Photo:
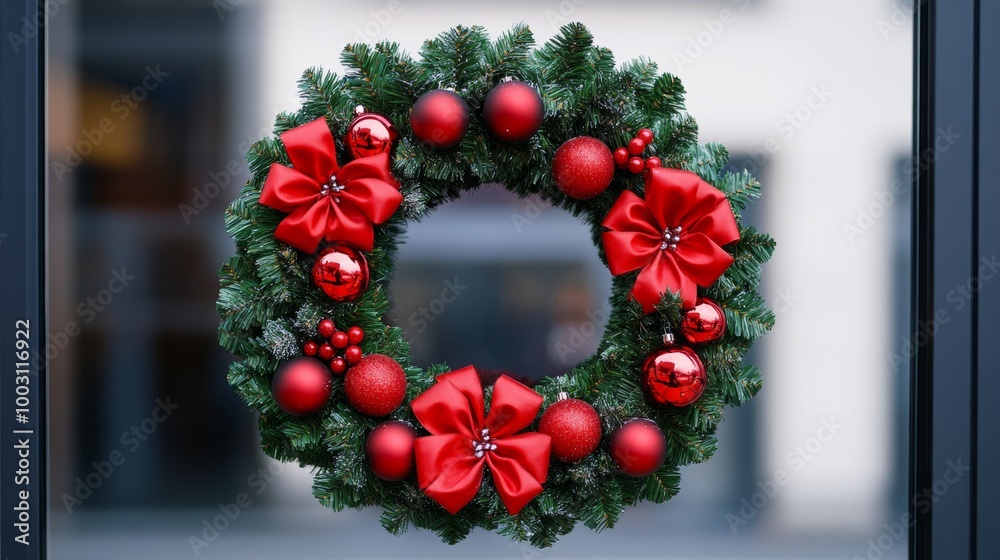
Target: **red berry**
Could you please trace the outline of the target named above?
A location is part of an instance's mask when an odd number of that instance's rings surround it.
[[[630,142],[628,146],[628,150],[631,155],[637,156],[643,152],[646,146],[645,142],[639,138],[633,138]]]
[[[344,358],[340,357],[335,357],[330,363],[330,368],[333,373],[339,375],[344,373],[347,369],[348,365]]]
[[[349,338],[348,334],[342,331],[337,331],[331,336],[330,341],[335,348],[339,349],[343,349],[347,347],[349,343]]]
[[[319,347],[317,343],[313,341],[307,341],[303,347],[303,353],[307,356],[315,356],[317,353]]]
[[[641,157],[635,156],[630,159],[628,163],[628,169],[631,173],[636,174],[640,173],[644,168],[645,163]]]
[[[654,139],[653,131],[647,128],[643,128],[636,133],[636,138],[637,138],[643,141],[643,143],[647,145],[653,143]]]
[[[334,355],[334,349],[329,343],[324,343],[319,346],[318,353],[319,357],[324,360],[330,360]]]
[[[335,325],[333,321],[329,319],[324,319],[319,322],[317,330],[321,336],[325,338],[329,338],[335,331]]]
[[[625,147],[618,147],[613,153],[613,158],[615,163],[617,167],[624,169],[628,162],[630,155],[628,151]]]
[[[364,330],[358,326],[352,326],[347,332],[350,344],[356,345],[363,341],[365,336]]]
[[[347,348],[345,352],[344,356],[349,364],[354,364],[361,360],[363,355],[362,350],[359,346],[353,345]]]
[[[662,162],[660,158],[654,156],[647,159],[645,163],[645,169],[651,169],[662,166]]]

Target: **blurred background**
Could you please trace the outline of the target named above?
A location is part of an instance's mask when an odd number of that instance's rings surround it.
[[[908,352],[902,341],[908,324],[912,3],[894,0],[671,0],[665,1],[523,0],[483,3],[449,1],[69,0],[49,3],[49,176],[51,557],[60,559],[231,558],[789,558],[905,558],[907,542],[897,528],[905,506]],[[346,42],[392,39],[416,54],[422,41],[456,24],[483,24],[493,36],[524,20],[541,43],[572,20],[583,21],[620,62],[644,55],[684,80],[688,109],[700,122],[700,140],[725,143],[737,168],[749,168],[763,181],[766,194],[747,219],[771,232],[779,244],[762,289],[779,318],[776,327],[751,356],[764,372],[765,390],[747,406],[728,412],[713,460],[683,469],[682,493],[665,505],[632,507],[616,529],[597,535],[582,527],[542,552],[480,532],[454,548],[421,531],[394,538],[380,528],[377,511],[331,513],[312,499],[310,472],[266,459],[258,449],[255,418],[225,383],[229,355],[216,345],[217,268],[234,249],[224,230],[222,212],[248,177],[243,156],[251,142],[269,133],[276,112],[297,109],[296,79],[313,64],[340,71],[339,53]],[[565,371],[593,351],[601,336],[610,281],[582,223],[536,200],[520,200],[489,184],[411,228],[393,287],[395,320],[414,342],[415,360],[502,369],[535,376]]]

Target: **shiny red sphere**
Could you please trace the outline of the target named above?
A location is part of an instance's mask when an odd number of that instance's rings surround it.
[[[565,399],[556,402],[547,408],[539,422],[538,432],[551,436],[551,452],[554,457],[565,462],[576,462],[585,458],[595,451],[600,443],[602,433],[600,417],[591,405],[579,399]]]
[[[349,364],[354,364],[358,363],[361,359],[363,355],[362,349],[358,346],[352,345],[345,350],[344,357]]]
[[[336,244],[321,251],[317,257],[312,269],[312,280],[314,285],[319,288],[332,300],[339,303],[353,301],[362,295],[368,287],[369,281],[369,268],[365,258],[361,252],[345,244]]]
[[[401,421],[391,420],[380,425],[373,430],[367,438],[365,448],[366,456],[370,467],[373,473],[380,478],[390,481],[398,481],[407,478],[412,473],[414,465],[414,445],[416,437],[416,432],[413,427]]]
[[[536,134],[541,127],[544,115],[544,107],[541,97],[535,88],[526,83],[518,81],[508,81],[495,86],[486,97],[483,107],[483,116],[487,129],[496,137],[506,142],[514,143],[526,141]]]
[[[437,88],[420,96],[412,109],[411,118],[411,126],[414,136],[422,143],[430,148],[440,150],[452,148],[460,143],[468,131],[470,119],[469,107],[463,99],[453,91]]]
[[[628,145],[628,150],[631,155],[637,156],[641,154],[645,149],[646,143],[639,138],[633,138]]]
[[[696,344],[702,344],[718,340],[725,334],[726,324],[725,315],[722,308],[715,302],[706,298],[699,298],[694,308],[683,311],[680,332],[689,343]]]
[[[352,406],[363,414],[374,417],[385,416],[401,405],[405,398],[407,381],[404,370],[397,362],[388,356],[376,354],[363,357],[359,362],[348,369],[344,379],[344,389],[347,399]]]
[[[330,368],[333,373],[339,375],[344,373],[347,369],[348,365],[346,361],[343,357],[337,357],[330,361]]]
[[[650,354],[646,359],[642,367],[642,383],[647,394],[653,402],[662,405],[685,406],[694,402],[701,396],[705,389],[707,379],[704,365],[693,349],[684,346],[669,344]]]
[[[334,355],[334,348],[328,343],[324,343],[319,346],[318,353],[319,358],[326,360],[330,360]]]
[[[613,159],[617,167],[624,169],[627,166],[630,155],[627,149],[623,147],[619,147],[614,150],[613,155]]]
[[[348,334],[342,331],[336,331],[330,339],[331,343],[333,347],[338,349],[342,349],[346,348],[349,344],[349,338]]]
[[[642,141],[646,145],[653,143],[654,139],[654,135],[652,130],[648,128],[644,128],[637,131],[636,138]]]
[[[666,458],[667,446],[665,437],[655,422],[647,419],[632,419],[613,432],[610,443],[610,452],[613,460],[622,473],[634,477],[642,477],[650,475],[657,471],[663,465]]]
[[[320,335],[324,338],[329,338],[334,333],[336,328],[334,322],[329,319],[323,319],[318,323],[317,330]]]
[[[570,197],[583,200],[595,197],[604,192],[612,181],[615,169],[613,156],[609,148],[597,138],[582,136],[568,140],[557,149],[552,161],[554,182],[563,193]]]
[[[306,416],[321,410],[326,404],[332,391],[332,376],[330,370],[319,360],[309,357],[298,357],[281,364],[273,376],[271,388],[276,404],[287,413],[294,416]]]
[[[660,158],[654,156],[649,158],[645,162],[645,169],[651,169],[663,166]]]
[[[629,159],[627,166],[628,169],[631,173],[636,174],[640,173],[645,167],[645,163],[641,157],[636,156]]]
[[[348,329],[347,333],[349,338],[349,344],[356,345],[363,341],[365,336],[364,330],[358,326],[353,326]]]
[[[398,131],[386,117],[375,113],[363,113],[356,116],[348,126],[344,141],[344,145],[351,156],[355,158],[369,157],[384,153],[391,154],[399,138]]]
[[[319,346],[315,341],[309,341],[304,344],[303,349],[303,353],[307,356],[314,356],[317,354]]]

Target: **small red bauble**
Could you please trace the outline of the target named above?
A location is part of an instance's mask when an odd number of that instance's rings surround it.
[[[483,105],[483,116],[487,129],[495,136],[503,141],[512,143],[523,142],[531,138],[540,129],[544,114],[543,102],[537,90],[529,84],[518,81],[506,81],[493,88],[487,96]]]
[[[725,315],[721,307],[714,301],[704,298],[699,298],[694,308],[684,311],[680,329],[681,333],[687,341],[693,344],[702,344],[718,340],[725,334],[726,322]]]
[[[577,462],[587,457],[596,450],[600,443],[602,431],[599,415],[590,404],[578,399],[570,399],[566,393],[560,393],[558,401],[547,408],[539,422],[538,432],[551,436],[551,452],[554,457],[565,462]]]
[[[342,349],[346,348],[349,344],[349,338],[348,334],[342,331],[336,331],[330,339],[331,343],[333,347],[338,349]]]
[[[317,329],[318,333],[324,338],[329,338],[335,331],[335,325],[333,321],[329,319],[324,319],[319,322]]]
[[[363,341],[365,335],[364,331],[361,327],[357,326],[353,326],[348,329],[347,333],[349,338],[349,344],[356,345]]]
[[[704,365],[693,349],[683,346],[674,344],[672,335],[664,336],[665,345],[648,356],[643,364],[641,377],[644,389],[651,400],[660,405],[686,406],[696,401],[704,392],[706,384],[706,374]]]
[[[646,145],[653,143],[654,139],[654,135],[652,129],[644,128],[637,131],[636,138],[642,141]]]
[[[339,303],[353,301],[366,291],[369,281],[369,271],[367,262],[361,252],[345,244],[336,244],[321,251],[317,257],[312,269],[312,280],[314,285],[319,288],[332,300]]]
[[[348,347],[345,351],[344,356],[348,364],[354,364],[358,363],[361,359],[363,355],[362,349],[359,346],[353,345]]]
[[[631,155],[636,156],[640,155],[645,149],[646,143],[639,138],[633,138],[628,145],[628,150]]]
[[[369,435],[366,441],[365,452],[372,472],[381,479],[392,481],[398,481],[406,478],[413,472],[414,456],[414,444],[416,437],[416,432],[413,427],[404,422],[396,420],[392,420],[384,423],[375,428]]]
[[[565,194],[573,198],[584,200],[600,195],[610,184],[614,175],[614,159],[609,148],[602,142],[596,138],[581,136],[569,140],[562,144],[555,154],[553,160],[553,179],[558,188]]]
[[[622,473],[634,477],[642,477],[651,475],[663,465],[666,458],[667,448],[665,436],[655,422],[647,419],[632,419],[613,432],[610,443],[610,452],[613,460]]]
[[[645,169],[651,169],[661,167],[662,163],[660,158],[654,156],[647,159],[645,163]]]
[[[628,169],[631,173],[636,174],[640,173],[645,167],[645,163],[642,158],[636,156],[629,159],[627,166]]]
[[[319,357],[324,360],[329,360],[335,355],[334,348],[328,343],[324,343],[319,346],[318,353]]]
[[[356,116],[348,126],[344,140],[344,144],[350,154],[354,158],[370,157],[384,153],[390,154],[398,141],[399,135],[397,130],[387,118],[379,114],[365,112],[363,106],[355,109]]]
[[[613,151],[613,159],[616,166],[623,169],[627,166],[630,155],[627,149],[623,147],[619,147]]]
[[[339,375],[344,373],[347,369],[348,365],[346,361],[343,357],[337,357],[330,361],[330,368],[333,373]]]
[[[406,389],[406,377],[403,368],[394,360],[387,355],[373,354],[362,358],[359,362],[348,369],[344,379],[344,389],[348,402],[362,414],[373,417],[384,416],[392,412],[404,401]]]
[[[304,344],[303,349],[303,353],[307,356],[314,356],[317,354],[319,346],[315,341],[309,341]]]
[[[465,101],[453,91],[437,88],[420,96],[412,109],[411,118],[411,126],[414,136],[422,143],[433,149],[449,149],[459,144],[465,136],[469,128],[470,116],[469,108]]]
[[[283,363],[278,368],[272,379],[272,394],[277,405],[288,414],[295,416],[306,416],[321,410],[325,405],[330,396],[332,389],[332,376],[330,370],[319,360],[309,357],[298,357]]]

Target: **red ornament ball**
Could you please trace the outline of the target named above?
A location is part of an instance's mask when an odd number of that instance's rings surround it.
[[[319,346],[318,355],[321,359],[325,360],[329,360],[335,355],[334,349],[329,343],[324,343]]]
[[[351,156],[356,159],[378,155],[383,153],[391,154],[399,138],[398,132],[392,123],[385,117],[379,114],[364,112],[363,107],[358,107],[354,118],[348,126],[344,140],[344,144]]]
[[[616,166],[623,169],[627,166],[630,155],[627,149],[623,147],[619,147],[613,151],[613,159]]]
[[[324,338],[328,338],[334,334],[336,328],[333,321],[329,319],[323,319],[318,323],[317,330],[320,335]]]
[[[358,363],[361,359],[363,355],[362,349],[359,346],[353,345],[348,347],[345,351],[344,357],[348,364],[354,364]]]
[[[645,163],[641,157],[635,156],[630,158],[627,165],[628,170],[632,173],[636,174],[640,173],[645,167]]]
[[[650,354],[646,359],[642,367],[642,381],[644,389],[651,400],[660,405],[686,406],[696,401],[704,392],[706,384],[706,374],[704,365],[693,349],[668,342],[666,345]]]
[[[317,257],[312,269],[312,280],[314,285],[319,288],[332,300],[338,303],[353,301],[362,295],[368,287],[369,279],[369,268],[365,258],[361,252],[345,244],[336,244],[321,251]]]
[[[544,108],[542,100],[536,89],[527,83],[516,81],[506,81],[494,87],[486,97],[483,107],[483,115],[487,129],[496,137],[506,142],[514,143],[526,141],[536,134],[540,128],[544,117]]]
[[[333,373],[339,375],[344,373],[347,369],[348,365],[346,361],[343,357],[337,357],[330,361],[330,368]]]
[[[338,349],[342,349],[346,348],[349,344],[349,335],[342,331],[336,331],[330,339],[331,343],[333,347]]]
[[[639,138],[633,138],[630,142],[628,146],[628,150],[631,155],[636,156],[640,155],[645,149],[646,143]]]
[[[303,353],[307,356],[314,356],[318,353],[319,346],[315,341],[309,341],[304,344],[303,349]]]
[[[347,333],[349,338],[349,344],[356,345],[363,341],[365,335],[364,331],[361,327],[357,326],[353,326],[348,329]]]
[[[610,452],[613,460],[622,473],[634,477],[642,477],[651,475],[663,465],[666,458],[667,446],[665,437],[655,422],[647,419],[632,419],[613,432],[610,443]]]
[[[702,344],[718,340],[725,334],[726,324],[725,315],[720,305],[710,299],[699,298],[694,308],[684,311],[680,329],[681,333],[687,341],[693,344]]]
[[[637,131],[636,138],[642,141],[646,145],[653,143],[654,139],[654,135],[652,130],[648,128],[644,128]]]
[[[329,399],[332,389],[332,376],[330,370],[319,360],[309,357],[298,357],[283,363],[278,368],[272,379],[272,394],[277,405],[288,414],[295,416],[305,416],[315,413],[323,408]]]
[[[604,192],[613,179],[615,166],[611,151],[605,144],[596,138],[581,136],[569,140],[562,144],[555,154],[553,160],[553,179],[560,190],[569,197],[583,200],[595,197]]]
[[[411,118],[411,127],[414,135],[420,142],[433,149],[442,150],[451,148],[459,144],[465,136],[469,128],[470,116],[469,108],[465,101],[453,91],[438,88],[420,96],[412,109]]]
[[[414,464],[414,444],[416,437],[416,432],[413,427],[403,421],[392,420],[384,423],[375,428],[369,435],[366,441],[365,452],[372,472],[381,479],[392,481],[397,481],[405,479],[412,473]]]
[[[654,156],[649,158],[645,162],[645,169],[651,169],[663,166],[660,158]]]
[[[348,402],[361,413],[373,417],[386,416],[404,402],[407,381],[404,370],[397,362],[388,356],[379,354],[373,354],[362,358],[359,362],[348,369],[344,379],[344,389]]]
[[[550,436],[552,455],[559,460],[566,462],[576,462],[585,458],[595,451],[600,443],[602,431],[600,417],[591,405],[579,399],[564,398],[561,393],[560,400],[548,407],[540,419],[538,432]]]

